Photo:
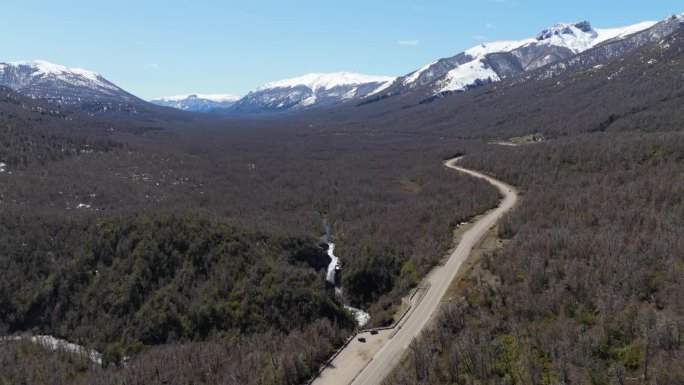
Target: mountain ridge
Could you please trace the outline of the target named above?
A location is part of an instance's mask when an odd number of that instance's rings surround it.
[[[137,113],[141,110],[153,108],[152,104],[186,111],[235,115],[280,114],[354,102],[358,105],[368,104],[391,97],[403,96],[416,97],[426,101],[517,76],[545,67],[546,76],[553,76],[566,68],[612,58],[666,35],[683,23],[684,13],[674,15],[659,22],[647,21],[616,28],[594,28],[588,20],[572,23],[557,23],[526,39],[494,41],[477,45],[450,57],[439,59],[405,75],[396,77],[363,75],[355,72],[311,73],[292,78],[274,81],[262,85],[240,98],[227,94],[193,94],[159,98],[146,102],[105,79],[98,73],[78,68],[69,68],[44,61],[31,61],[0,63],[0,83],[31,97],[44,99],[53,104],[95,112],[114,110]],[[602,54],[594,53],[593,59],[583,54],[596,47],[609,46]],[[531,77],[520,77],[521,82]]]
[[[397,96],[419,88],[426,98],[444,93],[465,91],[470,88],[522,74],[522,73],[564,60],[612,39],[619,39],[649,29],[658,24],[658,22],[646,21],[622,27],[606,29],[594,28],[587,20],[574,23],[558,23],[543,30],[534,37],[520,40],[504,40],[480,44],[450,57],[439,59],[397,79],[394,83],[384,91],[383,97]]]
[[[394,78],[388,77],[366,77],[369,82],[376,81],[376,88],[365,86],[362,93],[347,87],[344,92],[331,92],[322,104],[319,99],[318,90],[333,88],[321,86],[327,82],[316,82],[319,77],[332,77],[353,73],[343,72],[328,74],[312,73],[293,78],[270,82],[256,88],[229,107],[211,111],[233,115],[289,112],[343,103],[354,100],[364,104],[407,93],[422,93],[425,100],[455,92],[466,91],[471,88],[519,75],[526,72],[568,59],[605,42],[626,37],[652,28],[660,22],[646,21],[615,28],[595,28],[588,20],[571,23],[565,22],[555,24],[542,30],[533,37],[517,40],[504,40],[488,42],[474,46],[453,56],[436,60],[408,74]]]
[[[149,102],[158,106],[169,107],[192,112],[211,112],[217,109],[230,107],[242,97],[230,94],[190,94],[188,95],[178,95],[158,98],[150,100]]]
[[[95,112],[103,112],[109,110],[116,110],[134,112],[146,105],[145,101],[119,87],[95,72],[79,68],[70,68],[41,60],[33,61],[0,62],[0,85],[5,85],[31,98],[43,99],[53,104]]]

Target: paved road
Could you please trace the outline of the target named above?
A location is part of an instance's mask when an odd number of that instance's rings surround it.
[[[462,264],[467,258],[473,247],[498,220],[501,216],[515,205],[518,199],[517,190],[512,186],[486,175],[456,165],[458,158],[445,162],[445,166],[476,177],[485,179],[499,190],[504,197],[498,207],[485,214],[464,233],[461,241],[443,266],[436,267],[426,278],[426,284],[428,288],[421,301],[416,305],[395,330],[386,330],[375,336],[365,335],[368,341],[366,344],[353,340],[331,363],[312,384],[317,385],[379,385],[399,362],[410,343],[428,323],[437,310],[443,297]]]

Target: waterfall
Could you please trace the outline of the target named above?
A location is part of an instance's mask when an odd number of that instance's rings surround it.
[[[326,275],[326,280],[335,286],[336,283],[336,273],[339,268],[339,259],[334,253],[335,244],[330,241],[330,224],[326,215],[323,219],[324,234],[322,239],[328,246],[327,253],[331,260],[327,268]],[[360,309],[355,308],[348,305],[344,305],[345,308],[352,313],[358,326],[362,327],[366,325],[370,319],[370,315],[366,312]],[[335,292],[337,296],[342,297],[342,291],[340,287],[335,287]]]
[[[81,355],[82,356],[97,364],[102,365],[103,361],[103,355],[95,350],[90,350],[80,345],[48,335],[38,335],[34,336],[22,335],[17,336],[10,336],[0,337],[0,342],[5,341],[11,341],[28,340],[36,344],[38,344],[54,351],[62,350],[68,352]],[[124,360],[128,359],[126,356]]]
[[[331,261],[327,268],[326,276],[326,280],[331,283],[335,285],[335,279],[336,271],[339,265],[339,259],[334,254],[334,249],[335,245],[331,242],[328,242],[328,248],[327,253],[331,260]]]
[[[370,317],[369,313],[366,312],[360,309],[356,308],[346,305],[343,306],[353,314],[358,326],[362,328],[364,326],[368,323]]]

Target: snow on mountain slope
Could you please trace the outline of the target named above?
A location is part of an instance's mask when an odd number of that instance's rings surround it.
[[[684,29],[684,15],[674,15],[655,24],[651,27],[634,33],[624,32],[620,33],[614,38],[609,39],[602,42],[589,49],[578,54],[569,59],[550,64],[537,71],[527,76],[516,81],[526,81],[531,79],[540,80],[547,79],[559,75],[563,73],[581,68],[586,68],[595,66],[604,61],[613,60],[618,57],[648,44],[661,41],[671,35]]]
[[[526,44],[530,44],[536,42],[536,39],[532,38],[520,40],[514,41],[497,41],[485,43],[479,45],[471,48],[463,52],[467,55],[474,58],[481,58],[488,54],[500,52],[510,52]]]
[[[299,86],[303,86],[308,88],[314,92],[325,89],[329,90],[341,86],[358,85],[372,83],[384,83],[395,79],[394,78],[383,76],[375,76],[367,75],[351,72],[338,72],[336,73],[311,73],[299,77],[271,82],[257,88],[255,92],[271,89],[280,88],[294,88]]]
[[[395,78],[384,76],[373,76],[350,72],[339,72],[335,73],[312,73],[293,78],[271,82],[257,88],[228,108],[225,112],[235,114],[274,113],[332,105],[364,97],[377,90],[387,86],[393,82]]]
[[[200,112],[213,112],[228,108],[241,98],[240,97],[232,94],[192,94],[190,95],[180,95],[158,98],[159,99],[150,100],[151,103],[162,106],[180,109],[185,111]]]
[[[481,59],[475,59],[470,62],[463,64],[448,72],[440,84],[441,85],[440,92],[450,90],[465,90],[474,85],[478,85],[481,83],[488,83],[501,80],[500,79],[497,73],[492,69]]]
[[[461,91],[484,84],[497,81],[565,59],[612,39],[617,39],[653,27],[657,22],[648,21],[619,28],[603,29],[593,28],[589,22],[584,21],[576,23],[559,23],[544,30],[532,38],[508,41],[498,41],[480,44],[454,56],[433,62],[399,79],[389,86],[378,89],[374,93],[382,92],[386,95],[402,94],[410,90],[420,88],[425,90],[427,96],[448,92]]]
[[[537,35],[536,40],[541,44],[558,46],[567,48],[576,53],[582,52],[610,39],[624,36],[644,30],[651,27],[657,23],[654,21],[648,21],[624,27],[607,29],[592,28],[589,22],[583,21],[575,24],[565,23],[559,23]]]
[[[69,68],[44,61],[23,61],[0,63],[0,85],[8,86],[18,92],[30,97],[42,99],[54,104],[80,108],[96,111],[103,111],[108,109],[127,110],[133,110],[146,103],[110,82],[97,73],[79,68]]]
[[[229,94],[197,94],[175,95],[176,96],[163,97],[155,99],[160,101],[169,102],[182,101],[191,98],[206,100],[216,102],[228,102],[240,100],[240,96]]]
[[[236,114],[268,113],[289,111],[331,105],[345,101],[370,97],[366,101],[380,100],[388,96],[402,94],[416,89],[427,98],[444,93],[459,91],[508,78],[554,63],[561,62],[598,45],[652,28],[657,22],[648,21],[624,27],[607,29],[593,28],[588,21],[574,23],[559,23],[544,30],[534,37],[518,40],[492,42],[478,45],[451,57],[435,61],[399,78],[380,76],[371,76],[348,72],[326,74],[313,73],[293,78],[271,82],[259,87],[221,112]]]
[[[34,61],[20,61],[4,63],[0,63],[0,73],[4,73],[8,72],[12,69],[19,71],[23,71],[23,76],[18,77],[18,86],[28,86],[41,79],[52,78],[63,80],[79,86],[95,86],[113,90],[117,89],[116,85],[111,84],[98,74],[94,72],[79,68],[69,68],[41,60]]]

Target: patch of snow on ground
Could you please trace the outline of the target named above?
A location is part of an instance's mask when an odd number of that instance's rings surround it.
[[[499,81],[500,79],[495,71],[485,65],[481,59],[476,59],[470,62],[465,63],[448,72],[440,87],[437,92],[454,91],[465,90],[468,86],[472,85],[478,80],[484,80]]]
[[[5,163],[1,163],[0,161],[0,172],[5,172],[6,170],[6,165]]]

